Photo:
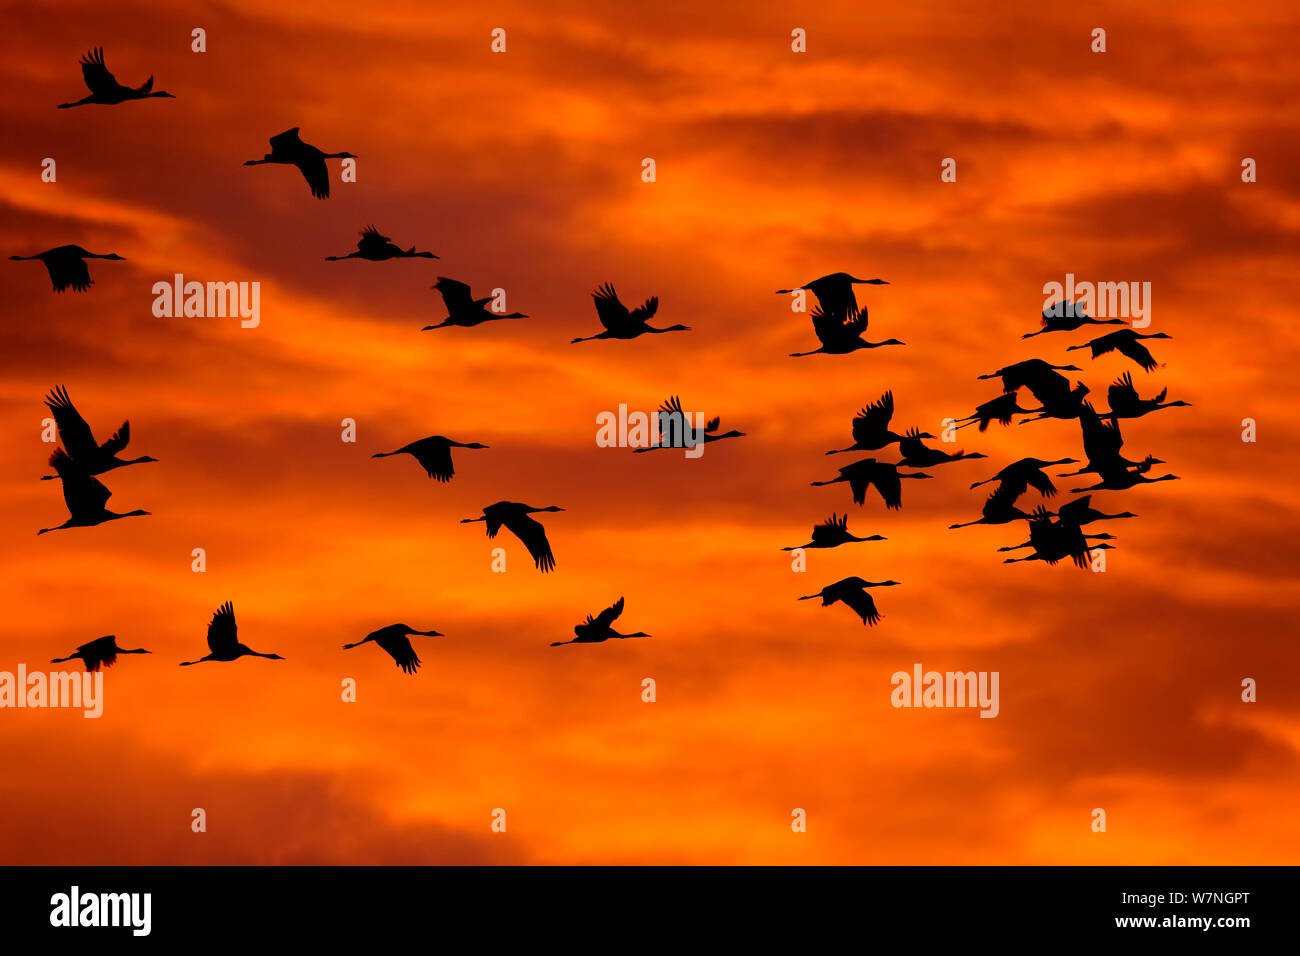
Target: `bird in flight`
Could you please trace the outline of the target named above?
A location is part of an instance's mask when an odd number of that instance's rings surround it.
[[[1155,464],[1163,464],[1164,462],[1149,455],[1144,461],[1132,467],[1124,466],[1103,467],[1099,472],[1102,481],[1094,485],[1081,488],[1071,489],[1072,493],[1079,493],[1100,490],[1127,490],[1139,484],[1171,480],[1179,480],[1179,476],[1168,474],[1154,478],[1147,477],[1148,473]]]
[[[863,407],[852,421],[853,444],[845,448],[826,452],[827,455],[853,451],[874,451],[901,440],[902,436],[891,431],[889,427],[894,411],[894,399],[891,391],[886,391],[879,400]]]
[[[106,67],[102,48],[96,48],[87,53],[80,61],[84,81],[91,94],[79,101],[59,105],[59,109],[91,104],[114,105],[130,100],[153,98],[175,98],[171,93],[152,90],[154,79],[152,75],[138,88],[127,87],[120,84]]]
[[[455,473],[450,448],[485,449],[490,446],[476,442],[464,443],[435,435],[412,442],[392,452],[372,454],[374,458],[386,457],[406,453],[411,454],[427,472],[428,476],[442,482],[449,482]]]
[[[1115,514],[1106,514],[1091,507],[1090,503],[1091,495],[1085,495],[1059,507],[1059,516],[1062,521],[1081,526],[1098,520],[1131,518],[1138,516],[1132,512],[1123,512]]]
[[[782,547],[783,552],[804,549],[830,549],[846,543],[878,541],[887,540],[884,536],[874,535],[865,538],[855,536],[847,531],[847,514],[841,518],[834,514],[824,522],[815,526],[812,531],[810,542],[804,545],[791,547]]]
[[[1141,340],[1152,339],[1168,339],[1172,337],[1165,333],[1141,334],[1129,327],[1099,337],[1081,345],[1069,346],[1066,351],[1090,348],[1093,359],[1112,351],[1117,351],[1133,360],[1147,372],[1154,370],[1159,364],[1145,346],[1141,344]]]
[[[92,253],[77,245],[63,245],[30,256],[10,255],[12,261],[41,260],[45,266],[55,292],[61,292],[69,288],[78,292],[86,292],[93,283],[86,264],[85,259],[104,259],[118,261],[123,261],[123,257],[115,253],[103,254]]]
[[[897,465],[911,467],[926,467],[969,459],[988,457],[982,453],[966,453],[959,449],[954,455],[924,445],[923,438],[935,438],[930,434],[912,427],[899,443],[899,450],[902,457]]]
[[[488,303],[493,301],[492,297],[473,299],[470,285],[445,277],[439,277],[433,288],[438,290],[448,311],[448,317],[438,324],[422,327],[426,331],[449,326],[470,327],[494,320],[527,318],[525,314],[516,312],[507,314],[496,313],[486,307]]]
[[[606,283],[592,293],[596,310],[604,331],[588,337],[574,338],[570,344],[599,339],[632,339],[644,334],[651,334],[690,330],[686,325],[677,324],[663,328],[654,328],[647,324],[657,311],[659,301],[657,296],[649,298],[640,306],[629,311],[619,300],[612,284]]]
[[[556,505],[538,509],[519,502],[500,501],[484,508],[482,517],[462,519],[461,523],[485,522],[488,538],[494,538],[503,525],[521,541],[535,561],[535,565],[541,572],[549,572],[555,568],[555,560],[542,524],[530,516],[536,513],[565,511]]]
[[[1015,363],[988,374],[977,376],[981,380],[1001,378],[1005,392],[1014,392],[1027,385],[1037,398],[1038,391],[1046,387],[1059,387],[1046,384],[1060,379],[1068,391],[1068,379],[1054,373],[1058,371],[1082,371],[1079,367],[1071,365],[1054,365],[1037,358]]]
[[[436,259],[440,257],[430,252],[416,252],[414,245],[408,250],[403,250],[392,242],[391,238],[380,234],[374,226],[370,225],[363,230],[357,244],[357,250],[343,256],[326,256],[325,261],[336,261],[357,258],[373,261],[381,261],[398,258],[421,258]]]
[[[969,486],[973,489],[992,481],[999,481],[999,489],[1011,495],[1013,501],[1026,493],[1028,487],[1033,486],[1044,498],[1056,495],[1056,489],[1050,478],[1043,469],[1059,465],[1078,463],[1076,459],[1066,458],[1050,461],[1042,460],[1030,457],[1021,459],[1005,467],[991,478],[975,482]]]
[[[373,641],[392,657],[399,668],[408,674],[415,674],[421,662],[412,646],[408,636],[445,636],[434,630],[422,631],[413,629],[401,623],[387,626],[368,634],[363,640],[343,645],[343,649],[351,649]]]
[[[112,493],[99,480],[88,474],[73,461],[63,449],[59,447],[51,456],[50,463],[62,481],[63,496],[70,515],[69,519],[61,525],[51,528],[41,529],[38,534],[75,527],[91,527],[113,520],[128,517],[149,515],[149,511],[137,510],[121,514],[108,511],[105,506]]]
[[[956,427],[960,429],[978,423],[979,432],[985,432],[993,420],[1005,426],[1010,425],[1014,415],[1029,413],[1034,410],[1026,410],[1019,406],[1017,393],[1013,390],[1002,394],[996,398],[976,406],[975,412],[970,416],[955,420]]]
[[[1073,331],[1085,325],[1103,325],[1124,324],[1124,320],[1118,318],[1102,320],[1091,318],[1084,313],[1082,307],[1077,303],[1061,301],[1050,306],[1042,312],[1042,328],[1035,332],[1023,334],[1021,338],[1028,338],[1054,331]]]
[[[896,464],[880,462],[873,458],[863,459],[838,469],[839,476],[833,479],[810,482],[814,486],[822,486],[842,482],[849,482],[854,502],[859,505],[864,504],[866,488],[874,486],[889,509],[901,509],[901,479],[921,479],[934,477],[923,473],[899,474]]]
[[[292,165],[297,167],[308,184],[313,196],[319,199],[329,199],[330,189],[328,171],[325,160],[335,158],[358,158],[350,152],[325,153],[316,147],[301,140],[298,126],[270,138],[271,152],[266,154],[263,159],[246,161],[245,166],[268,164]]]
[[[855,320],[859,313],[859,308],[853,288],[854,284],[871,284],[875,285],[890,284],[884,279],[859,279],[843,272],[826,275],[794,288],[777,290],[777,294],[789,294],[801,289],[813,292],[823,312],[840,320]],[[865,330],[866,324],[865,318],[861,326]]]
[[[1128,460],[1119,454],[1124,442],[1117,418],[1103,420],[1089,402],[1084,402],[1079,417],[1084,452],[1088,462],[1085,467],[1060,477],[1066,477],[1092,473],[1100,474],[1121,472],[1129,468],[1138,467],[1139,463]],[[1156,459],[1149,459],[1154,464],[1165,463]]]
[[[129,460],[120,459],[118,455],[130,441],[130,423],[126,420],[114,435],[102,444],[97,443],[89,426],[70,400],[64,387],[58,385],[44,400],[53,416],[64,448],[76,466],[88,475],[98,475],[117,468],[138,463],[157,462],[155,458],[144,456]],[[58,475],[45,475],[41,480],[53,480]]]
[[[51,659],[51,663],[60,663],[77,659],[83,662],[86,671],[93,672],[114,664],[118,654],[147,654],[152,652],[144,649],[124,649],[117,646],[115,636],[109,635],[91,641],[77,647],[76,651],[67,657]]]
[[[693,447],[697,444],[714,442],[720,440],[737,437],[745,437],[745,433],[735,430],[719,434],[720,416],[716,416],[705,423],[702,437],[697,437],[681,406],[679,397],[673,395],[660,406],[658,413],[659,441],[655,444],[633,449],[634,453],[642,453],[658,449]]]
[[[595,616],[588,615],[585,622],[574,626],[575,638],[569,641],[551,642],[551,647],[577,643],[599,643],[607,640],[650,637],[648,633],[638,632],[625,634],[613,630],[611,625],[620,616],[624,609],[624,598],[620,597],[614,604]]]
[[[883,582],[870,582],[855,576],[845,578],[824,587],[816,594],[800,597],[799,600],[809,600],[821,598],[823,608],[838,601],[843,603],[857,613],[865,625],[874,626],[882,618],[871,595],[866,589],[874,587],[895,586],[900,583],[890,580]]]
[[[210,649],[209,654],[195,661],[181,662],[181,667],[208,661],[233,661],[243,656],[256,656],[276,660],[284,660],[280,655],[256,652],[237,640],[237,627],[232,602],[226,601],[214,614],[207,631],[207,642]]]
[[[790,353],[790,357],[803,357],[816,354],[846,354],[863,349],[872,349],[887,345],[905,345],[902,341],[893,338],[877,343],[869,342],[862,338],[862,332],[866,329],[868,315],[865,307],[852,318],[847,318],[815,308],[811,314],[814,333],[822,345],[818,349],[800,353]]]
[[[991,525],[1008,523],[1021,519],[1027,519],[1031,516],[1014,505],[1020,493],[1015,485],[1000,485],[986,499],[980,518],[969,522],[949,525],[949,530],[981,524]]]
[[[1133,384],[1131,373],[1126,371],[1116,382],[1109,386],[1107,395],[1110,408],[1104,417],[1117,418],[1137,418],[1159,409],[1171,407],[1191,407],[1189,403],[1183,401],[1163,402],[1167,395],[1167,388],[1162,390],[1150,400],[1140,398]]]
[[[1040,505],[1029,519],[1030,540],[1022,545],[998,548],[999,552],[1020,550],[1028,547],[1034,549],[1034,554],[1025,557],[1004,559],[1004,564],[1039,560],[1053,566],[1068,557],[1078,568],[1088,568],[1092,549],[1114,549],[1110,544],[1089,544],[1090,540],[1109,540],[1115,537],[1109,534],[1085,535],[1079,526],[1064,520],[1052,521],[1051,513]]]

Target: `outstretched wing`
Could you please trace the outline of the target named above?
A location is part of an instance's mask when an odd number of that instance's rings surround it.
[[[75,459],[89,460],[100,449],[88,424],[76,409],[63,386],[58,386],[45,398],[45,403],[54,417],[60,438],[71,456]]]
[[[96,639],[79,646],[77,650],[81,657],[87,671],[97,671],[102,667],[112,666],[116,662],[117,654],[115,642],[115,636],[110,635]]]
[[[1043,495],[1049,497],[1055,495],[1056,489],[1049,476],[1043,470],[1036,468],[1026,470],[1024,477],[1027,484],[1033,487]]]
[[[590,622],[602,628],[607,628],[620,616],[624,609],[624,598],[620,597],[615,603],[601,612]]]
[[[456,280],[440,276],[433,287],[439,291],[450,314],[467,311],[472,311],[474,305],[470,286]]]
[[[86,261],[78,255],[64,254],[48,257],[44,260],[54,291],[61,292],[69,288],[80,293],[88,290],[93,281],[90,276]]]
[[[1151,353],[1141,342],[1134,338],[1127,337],[1117,341],[1114,346],[1123,354],[1137,362],[1144,370],[1149,372],[1155,369],[1158,365]]]
[[[874,437],[876,433],[887,429],[894,412],[894,401],[892,391],[886,392],[877,402],[865,405],[853,420],[852,429],[855,440],[864,440],[870,437]]]
[[[872,626],[879,622],[881,617],[869,592],[864,589],[843,588],[839,594],[840,600],[855,611],[867,626]]]
[[[84,55],[80,62],[85,82],[90,91],[95,94],[109,94],[120,87],[114,76],[106,67],[102,48],[96,48]]]
[[[111,492],[100,482],[90,475],[60,448],[51,455],[49,462],[62,481],[63,496],[70,515],[75,518],[81,515],[92,515],[101,511],[111,496]]]
[[[876,488],[881,495],[888,509],[896,510],[901,509],[901,481],[896,467],[881,463],[875,463],[869,473],[869,480]]]
[[[1118,380],[1108,387],[1108,402],[1111,410],[1132,408],[1139,398],[1138,394],[1132,382],[1131,373],[1126,371]]]
[[[414,674],[421,662],[406,635],[400,634],[376,638],[376,643],[392,657],[400,668],[406,673]]]
[[[324,157],[319,155],[300,156],[295,164],[300,170],[310,188],[312,195],[319,199],[327,199],[330,195],[330,186],[327,167]]]
[[[109,455],[115,455],[122,450],[129,444],[130,438],[129,420],[123,422],[122,426],[115,432],[111,438],[103,443],[100,450]]]
[[[444,441],[437,441],[433,437],[416,442],[404,449],[410,451],[427,472],[428,476],[442,482],[449,482],[454,475],[454,468],[450,446]]]
[[[555,560],[543,526],[529,515],[518,515],[507,519],[504,523],[507,528],[519,538],[534,559],[536,567],[543,572],[552,571],[555,566]]]
[[[620,301],[611,283],[605,283],[592,293],[595,306],[602,326],[609,331],[616,331],[628,325],[631,315],[628,310]]]
[[[237,626],[233,610],[233,604],[227,601],[215,612],[207,632],[207,642],[211,652],[217,655],[221,655],[233,652],[236,648],[237,642]]]
[[[644,322],[654,316],[657,311],[659,301],[657,296],[652,296],[645,301],[642,305],[631,311],[630,315],[633,320],[640,322]]]

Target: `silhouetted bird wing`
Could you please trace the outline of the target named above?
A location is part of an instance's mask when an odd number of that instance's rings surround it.
[[[1024,384],[1043,407],[1048,408],[1068,398],[1070,394],[1069,380],[1058,372],[1049,368],[1044,367],[1024,376]]]
[[[833,515],[823,523],[814,526],[811,537],[813,544],[834,544],[840,541],[847,528],[847,515],[842,519],[835,515]]]
[[[633,320],[639,322],[644,322],[654,316],[657,311],[659,301],[657,296],[652,296],[645,301],[642,305],[631,311],[630,315]]]
[[[1131,409],[1137,403],[1139,396],[1132,382],[1131,373],[1126,371],[1117,381],[1108,387],[1108,403],[1112,411]]]
[[[91,516],[103,510],[112,493],[100,482],[90,475],[61,449],[57,449],[51,456],[49,462],[62,480],[62,487],[65,503],[72,517]]]
[[[410,452],[425,469],[429,476],[441,482],[448,482],[455,474],[450,445],[434,438],[426,438],[407,446],[403,450]]]
[[[386,635],[376,638],[376,643],[391,656],[402,670],[409,674],[414,674],[421,662],[413,648],[408,637],[402,633],[397,635]]]
[[[107,94],[116,91],[120,86],[113,74],[106,68],[102,48],[96,48],[85,55],[80,62],[81,67],[86,85],[94,94]]]
[[[474,306],[470,285],[445,277],[439,277],[434,287],[439,291],[450,314],[454,315],[461,312],[472,311]]]
[[[317,152],[313,152],[309,155],[303,155],[294,163],[301,172],[310,188],[312,195],[319,199],[327,199],[330,195],[330,186],[327,167],[324,157]]]
[[[873,625],[879,622],[880,616],[870,593],[864,589],[843,588],[839,591],[838,596],[840,600],[855,611],[866,624]]]
[[[129,444],[130,436],[129,420],[123,422],[122,426],[115,432],[111,438],[107,440],[101,445],[100,450],[106,454],[110,455],[115,455],[123,450]]]
[[[90,460],[98,452],[99,447],[88,424],[76,409],[63,386],[58,386],[45,398],[45,403],[54,417],[60,438],[68,452],[74,459]]]
[[[87,670],[96,671],[103,667],[111,666],[115,663],[117,656],[117,650],[114,636],[105,636],[78,646],[77,651],[82,659]]]
[[[211,652],[217,655],[227,654],[235,651],[237,644],[237,627],[232,602],[226,602],[215,612],[208,628],[207,635],[207,642]]]
[[[881,432],[887,429],[894,413],[894,401],[891,390],[886,392],[877,402],[865,406],[853,420],[852,429],[855,441],[863,441],[874,438]]]
[[[299,135],[300,128],[296,127],[273,136],[269,140],[273,154],[286,154],[291,155],[296,152],[304,145]]]
[[[901,509],[901,481],[896,468],[888,465],[878,463],[869,473],[869,480],[876,488],[889,509]]]
[[[1130,337],[1115,340],[1114,347],[1123,354],[1137,362],[1143,369],[1149,372],[1155,369],[1158,365],[1151,353],[1138,339]]]
[[[529,515],[521,514],[505,518],[503,522],[507,528],[519,538],[534,559],[536,567],[543,571],[554,570],[555,561],[543,526]]]
[[[43,260],[55,291],[60,293],[69,287],[78,292],[86,291],[93,282],[90,277],[87,264],[80,256],[70,251],[61,251],[56,254],[48,256]]]
[[[608,628],[620,616],[624,609],[624,598],[620,597],[615,603],[601,612],[593,619],[589,618],[589,623],[593,623],[602,628]]]
[[[592,295],[599,319],[603,327],[609,331],[620,331],[630,324],[631,314],[618,298],[614,288],[611,283],[606,283],[601,286]]]
[[[1055,487],[1050,478],[1045,472],[1037,468],[1024,471],[1024,479],[1027,484],[1033,487],[1041,493],[1048,496],[1054,495],[1056,491]]]

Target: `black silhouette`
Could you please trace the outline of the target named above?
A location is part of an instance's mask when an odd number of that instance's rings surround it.
[[[968,522],[949,525],[950,530],[981,524],[989,525],[1004,524],[1023,519],[1027,519],[1031,516],[1014,505],[1022,491],[1018,492],[1015,485],[1000,485],[988,497],[982,508],[981,518]]]
[[[888,540],[879,534],[864,538],[852,535],[847,529],[847,514],[840,518],[833,514],[828,520],[813,527],[811,541],[805,545],[790,547],[782,547],[783,552],[801,549],[824,549],[833,548],[846,543]]]
[[[465,443],[455,441],[442,436],[431,436],[408,444],[392,452],[372,454],[373,458],[386,457],[406,453],[411,454],[427,472],[428,476],[442,482],[449,482],[454,475],[454,468],[450,448],[485,449],[490,447],[477,442]]]
[[[1068,302],[1057,302],[1042,312],[1042,328],[1035,332],[1023,334],[1021,338],[1027,338],[1054,331],[1073,331],[1085,325],[1099,325],[1124,324],[1123,320],[1117,319],[1098,320],[1087,316],[1078,303]],[[1059,317],[1053,313],[1060,307],[1062,313]]]
[[[326,256],[325,261],[336,261],[357,258],[373,261],[382,261],[398,258],[421,258],[436,259],[440,257],[430,252],[416,252],[414,245],[408,250],[403,250],[392,242],[391,238],[380,234],[374,226],[370,225],[363,230],[357,244],[357,250],[344,256]]]
[[[788,294],[800,289],[812,291],[817,299],[822,311],[842,321],[856,319],[859,313],[859,309],[853,288],[853,284],[890,284],[884,279],[858,279],[846,273],[841,272],[823,276],[817,279],[790,289],[777,290],[777,294]],[[867,323],[864,318],[860,328],[865,329]]]
[[[91,93],[80,101],[58,105],[60,109],[90,104],[115,105],[130,100],[153,98],[175,98],[171,93],[152,90],[154,79],[152,75],[138,88],[132,88],[121,85],[106,67],[102,48],[95,48],[85,55],[80,62],[85,83]]]
[[[888,428],[894,411],[894,400],[891,391],[887,391],[877,402],[864,406],[852,421],[853,444],[845,448],[826,452],[826,455],[860,450],[865,451],[875,451],[895,442],[900,441],[902,437]]]
[[[1021,459],[1007,466],[992,477],[971,484],[971,490],[992,481],[999,481],[999,489],[1011,495],[1013,500],[1024,494],[1031,485],[1044,497],[1050,497],[1056,495],[1056,488],[1043,468],[1078,462],[1074,459],[1068,458],[1046,461],[1030,457]]]
[[[659,435],[659,442],[646,447],[633,449],[634,453],[641,453],[659,449],[693,447],[697,444],[708,443],[735,437],[745,437],[745,433],[735,430],[719,434],[720,416],[716,416],[705,424],[703,435],[696,437],[677,396],[672,396],[658,409]]]
[[[592,294],[597,313],[604,330],[594,336],[574,338],[570,344],[599,339],[633,339],[643,334],[690,330],[687,326],[678,324],[663,328],[655,328],[648,325],[648,320],[655,315],[658,307],[658,297],[651,297],[642,305],[630,311],[619,300],[611,283],[606,283]]]
[[[1004,564],[1040,560],[1052,566],[1068,557],[1078,567],[1087,569],[1091,555],[1090,551],[1098,549],[1114,549],[1110,544],[1089,544],[1089,539],[1114,539],[1112,534],[1084,535],[1079,526],[1065,521],[1052,522],[1051,513],[1040,505],[1029,520],[1030,539],[1027,543],[1013,547],[998,548],[1000,552],[1019,550],[1026,547],[1032,547],[1035,553],[1026,557],[1005,559]]]
[[[880,462],[873,458],[860,460],[839,469],[839,476],[834,479],[810,482],[814,486],[822,486],[842,482],[849,482],[854,502],[859,505],[864,504],[866,488],[874,486],[889,509],[901,509],[901,479],[918,479],[934,477],[926,474],[918,473],[899,474],[896,464]]]
[[[1061,506],[1058,510],[1060,521],[1078,526],[1082,526],[1098,520],[1132,518],[1138,515],[1127,511],[1115,514],[1107,514],[1092,508],[1090,504],[1091,495],[1086,495]]]
[[[401,623],[387,626],[370,633],[361,641],[343,645],[343,649],[351,649],[372,641],[376,643],[393,658],[399,668],[408,674],[415,674],[421,662],[410,643],[408,635],[431,636],[444,636],[440,632],[415,630]]]
[[[77,659],[83,660],[86,672],[98,671],[102,667],[113,666],[118,654],[147,654],[152,652],[144,649],[124,649],[117,646],[114,635],[108,635],[91,641],[79,646],[73,654],[67,657],[51,659],[51,663],[60,663]]]
[[[1068,419],[1078,418],[1086,404],[1085,397],[1091,390],[1080,380],[1073,389],[1044,389],[1042,395],[1036,395],[1042,404],[1041,408],[1028,410],[1032,413],[1037,413],[1035,417],[1023,419],[1018,423],[1021,425],[1047,418]]]
[[[1088,463],[1085,467],[1071,473],[1064,473],[1062,478],[1090,473],[1120,472],[1129,468],[1138,467],[1139,463],[1128,460],[1119,454],[1124,442],[1117,419],[1102,420],[1090,403],[1084,402],[1079,416],[1084,450]],[[1152,464],[1164,464],[1157,459],[1149,459]]]
[[[63,245],[32,256],[11,255],[10,260],[17,261],[41,260],[47,269],[54,291],[61,292],[69,288],[80,293],[86,291],[93,283],[84,259],[104,259],[118,261],[124,261],[122,256],[115,253],[103,254],[91,253],[78,245]]]
[[[500,314],[487,309],[487,303],[492,302],[492,296],[474,300],[471,294],[471,287],[456,280],[440,276],[433,287],[439,291],[449,313],[447,318],[435,325],[425,326],[422,330],[430,330],[448,326],[471,327],[493,320],[527,318],[525,314],[516,312],[507,314]]]
[[[1033,412],[1019,406],[1017,393],[1009,390],[996,398],[977,406],[974,415],[955,420],[958,430],[976,423],[980,432],[985,432],[992,421],[996,421],[1005,426],[1010,424],[1015,413],[1026,414]]]
[[[822,346],[812,351],[800,353],[790,353],[790,357],[802,357],[820,353],[829,354],[846,354],[862,349],[871,349],[887,345],[905,345],[902,341],[893,338],[877,343],[868,342],[861,337],[867,325],[867,310],[863,309],[853,318],[846,319],[830,313],[824,313],[820,308],[812,310],[811,317],[815,334]]]
[[[821,598],[823,608],[840,601],[857,613],[865,625],[874,626],[882,618],[872,597],[865,589],[873,587],[895,586],[900,583],[890,580],[883,582],[869,582],[859,577],[848,577],[824,587],[816,594],[800,597],[799,600],[809,600]]]
[[[1105,417],[1113,418],[1137,418],[1159,409],[1171,407],[1191,407],[1189,403],[1182,401],[1164,402],[1168,388],[1162,390],[1150,400],[1140,398],[1133,384],[1131,373],[1126,371],[1119,379],[1108,388],[1108,400],[1110,408]]]
[[[138,463],[157,462],[155,458],[144,456],[129,460],[123,460],[116,456],[126,447],[130,440],[130,430],[129,421],[125,421],[116,433],[108,440],[101,444],[97,443],[89,426],[71,402],[64,387],[60,386],[55,388],[44,401],[53,415],[63,446],[77,468],[89,475],[99,475],[114,469]],[[58,476],[46,475],[41,480],[52,480]]]
[[[334,158],[358,158],[350,152],[325,153],[313,145],[303,142],[298,135],[300,128],[296,127],[270,138],[271,152],[266,154],[262,160],[245,161],[244,166],[268,164],[294,165],[299,169],[310,188],[312,195],[319,199],[329,199],[330,189],[328,170],[324,160]]]
[[[1099,472],[1101,480],[1098,484],[1081,488],[1071,489],[1072,493],[1079,493],[1100,490],[1126,490],[1140,484],[1157,482],[1167,480],[1178,480],[1179,476],[1168,474],[1154,478],[1147,477],[1147,474],[1155,464],[1164,464],[1161,460],[1148,456],[1144,461],[1132,467],[1106,467]]]
[[[551,647],[577,643],[597,643],[612,639],[642,638],[652,636],[643,632],[624,634],[613,630],[611,625],[621,614],[624,608],[624,598],[620,597],[617,602],[594,617],[588,615],[585,622],[574,627],[575,638],[569,641],[551,642]]]
[[[187,666],[207,661],[233,661],[243,656],[256,656],[276,660],[284,660],[280,655],[256,652],[237,640],[237,628],[232,602],[226,601],[214,614],[207,631],[207,642],[210,649],[209,654],[195,661],[181,662],[181,666]]]
[[[1054,365],[1040,359],[1029,359],[1002,368],[993,373],[977,376],[981,380],[1001,378],[1005,392],[1014,392],[1023,386],[1028,386],[1037,398],[1040,388],[1059,388],[1059,385],[1051,384],[1058,380],[1068,389],[1068,380],[1063,376],[1056,374],[1056,371],[1082,371],[1078,367],[1071,365]]]
[[[69,519],[61,525],[51,528],[41,529],[38,534],[75,527],[92,527],[112,520],[134,516],[148,516],[149,512],[141,510],[120,514],[108,511],[105,506],[112,493],[99,481],[77,466],[64,450],[60,448],[53,453],[49,461],[62,481],[63,496],[70,515]]]
[[[1068,347],[1066,351],[1089,348],[1094,359],[1113,350],[1117,351],[1133,360],[1146,371],[1150,372],[1156,368],[1158,364],[1148,349],[1141,344],[1141,340],[1152,339],[1168,339],[1172,337],[1165,333],[1142,334],[1134,331],[1131,327],[1107,334],[1083,344]]]
[[[909,430],[899,444],[899,450],[902,457],[897,465],[911,467],[928,467],[967,459],[984,458],[988,456],[982,453],[969,453],[959,450],[954,455],[924,445],[922,439],[936,437],[928,433],[914,428]]]
[[[501,501],[484,508],[482,518],[462,519],[461,523],[485,522],[488,538],[494,538],[503,525],[521,541],[534,559],[536,567],[544,573],[555,568],[555,560],[541,523],[529,516],[535,513],[564,511],[562,507],[552,506],[536,508],[517,502]]]

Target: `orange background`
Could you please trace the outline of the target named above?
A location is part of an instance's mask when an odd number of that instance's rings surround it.
[[[0,349],[0,669],[35,668],[102,633],[154,651],[111,668],[103,719],[57,710],[0,712],[0,863],[570,862],[759,863],[1283,863],[1297,860],[1297,425],[1295,267],[1300,221],[1294,4],[775,4],[474,4],[256,4],[216,6],[48,4],[7,7],[0,165],[6,255],[74,243],[128,260],[91,263],[91,292],[55,296],[39,263],[0,263],[6,305]],[[892,388],[898,425],[937,429],[998,392],[974,376],[1034,355],[1062,364],[1085,332],[1019,339],[1037,327],[1043,284],[1069,272],[1081,280],[1152,281],[1158,370],[1136,382],[1195,405],[1123,423],[1129,457],[1157,454],[1182,481],[1095,496],[1093,505],[1142,517],[1091,527],[1121,535],[1104,574],[1002,562],[996,547],[1024,540],[1023,526],[946,530],[977,515],[986,490],[967,486],[1020,456],[1082,457],[1074,422],[962,431],[961,446],[991,457],[929,470],[937,480],[905,483],[901,514],[808,481],[832,477],[855,410]],[[42,396],[61,383],[102,439],[129,417],[131,453],[162,460],[107,474],[116,511],[147,508],[153,516],[36,537],[66,517],[54,483],[43,483]],[[815,347],[808,322],[772,291],[841,269],[893,283],[865,289],[873,339],[900,337],[908,347],[794,360],[787,353]],[[595,415],[621,403],[648,411],[670,394],[749,436],[709,448],[700,460],[595,447]],[[891,709],[889,676],[920,661],[928,669],[999,670],[1002,714]],[[493,574],[483,526],[456,523],[501,498],[568,509],[544,518],[559,568],[542,576],[508,536],[509,573]],[[262,321],[153,317],[151,285],[177,272],[195,280],[262,282]],[[289,126],[325,150],[358,153],[358,181],[317,202],[292,168],[241,166]],[[438,274],[506,292],[528,320],[421,334],[445,314],[430,286]],[[599,329],[588,292],[610,280],[629,304],[660,295],[657,324],[690,324],[692,333],[569,345]],[[173,92],[177,99],[55,110],[85,94],[76,60],[99,44],[118,80]],[[211,612],[233,599],[243,641],[289,659],[175,667],[202,654]],[[847,610],[794,599],[849,574],[904,583],[875,593],[885,620],[869,631]],[[458,455],[453,484],[430,482],[410,459],[369,457],[435,432],[492,448]],[[779,549],[848,504],[851,531],[890,540],[811,554],[805,575]],[[415,641],[425,666],[409,679],[375,648],[339,648],[395,620],[448,635]],[[328,263],[368,223],[441,261]],[[622,594],[622,627],[654,639],[550,649]],[[1070,353],[1099,404],[1128,359]],[[939,183],[941,158],[958,159],[958,183]],[[508,29],[508,54],[489,52],[492,28]],[[1242,678],[1259,681],[1259,703],[1240,703]],[[191,28],[207,29],[208,53],[189,52]],[[790,53],[792,28],[807,29],[808,54]],[[1096,26],[1108,29],[1108,54],[1088,51]],[[808,810],[808,833],[790,832],[791,808]],[[1091,808],[1108,810],[1108,833],[1090,832]],[[1245,156],[1258,160],[1259,183],[1239,181]],[[342,678],[358,680],[358,703],[340,702]],[[57,184],[38,178],[44,156],[58,160]],[[356,445],[338,440],[345,417],[359,422]],[[658,681],[658,703],[640,702],[642,678]],[[208,811],[207,833],[189,831],[193,807]],[[508,832],[489,832],[494,807],[508,811]],[[1259,421],[1259,442],[1240,442],[1246,416]],[[207,549],[207,573],[190,571],[192,548]],[[640,182],[645,156],[657,159],[658,182]]]

